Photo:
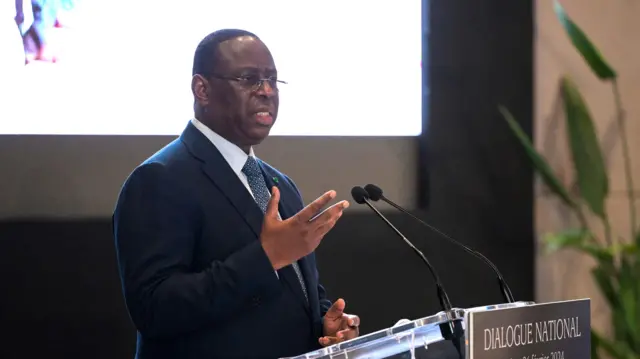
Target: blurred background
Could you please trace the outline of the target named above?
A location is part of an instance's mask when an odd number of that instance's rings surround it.
[[[340,1],[189,1],[178,2],[71,0],[5,0],[0,7],[1,84],[0,127],[0,284],[1,358],[131,358],[135,349],[135,330],[126,312],[116,265],[111,216],[120,187],[134,167],[177,136],[191,117],[190,71],[194,47],[208,33],[223,27],[240,27],[256,33],[272,49],[281,78],[290,82],[282,91],[281,111],[272,136],[256,148],[257,155],[293,178],[308,202],[330,188],[347,200],[352,186],[374,183],[383,189],[386,196],[496,262],[518,300],[551,301],[592,297],[592,326],[616,347],[640,356],[640,271],[635,194],[640,173],[635,139],[640,133],[640,41],[640,2],[623,0],[508,1],[504,0]],[[348,310],[361,316],[363,334],[385,328],[402,318],[417,319],[439,311],[435,287],[427,271],[410,250],[367,207],[352,205],[317,250],[321,279],[331,298],[345,297]],[[493,273],[485,265],[381,202],[378,207],[429,257],[438,270],[456,308],[500,303],[502,299]],[[628,294],[627,304],[615,299]]]

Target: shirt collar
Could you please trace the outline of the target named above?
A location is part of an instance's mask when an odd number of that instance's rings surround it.
[[[249,156],[256,158],[252,146],[250,150],[248,155],[240,148],[215,132],[198,120],[192,117],[191,121],[194,126],[203,133],[203,135],[209,139],[222,155],[235,173],[239,176]]]

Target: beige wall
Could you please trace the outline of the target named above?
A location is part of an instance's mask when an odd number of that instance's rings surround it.
[[[552,161],[552,166],[566,183],[570,183],[572,179],[561,109],[558,100],[558,82],[561,74],[570,74],[579,87],[589,106],[596,123],[608,162],[612,195],[608,207],[616,234],[629,238],[628,207],[620,143],[614,117],[614,108],[611,85],[599,81],[590,71],[580,56],[574,49],[555,17],[552,0],[536,1],[535,80],[535,128],[536,144]],[[632,141],[640,137],[640,13],[640,1],[618,0],[561,0],[566,12],[579,24],[618,72],[622,99],[627,115],[627,132]],[[607,313],[605,305],[590,277],[589,268],[593,263],[587,258],[575,253],[558,253],[547,256],[543,251],[543,247],[539,246],[536,279],[537,301],[545,301],[589,297],[593,298],[592,309],[594,327],[603,329],[607,328]],[[539,238],[547,231],[565,228],[573,222],[555,199],[545,194],[543,189],[538,188],[536,198],[536,229]],[[640,143],[631,143],[635,182],[635,187],[640,189]]]

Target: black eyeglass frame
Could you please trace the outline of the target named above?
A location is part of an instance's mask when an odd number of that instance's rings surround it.
[[[275,91],[279,91],[278,84],[283,84],[285,85],[289,83],[283,80],[279,80],[274,76],[267,77],[265,78],[261,78],[257,76],[227,76],[216,74],[209,74],[208,77],[216,78],[221,80],[234,81],[238,82],[244,86],[249,88],[253,91],[256,91],[262,87],[264,82],[268,82],[271,88],[275,90]]]

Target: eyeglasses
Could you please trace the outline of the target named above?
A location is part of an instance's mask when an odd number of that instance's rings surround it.
[[[241,86],[242,86],[253,91],[258,91],[262,86],[264,82],[268,82],[271,88],[278,92],[278,84],[287,84],[287,82],[277,79],[277,77],[273,76],[266,78],[261,78],[255,75],[239,76],[239,77],[216,75],[218,74],[212,74],[211,77],[223,80],[234,81],[239,82]]]

